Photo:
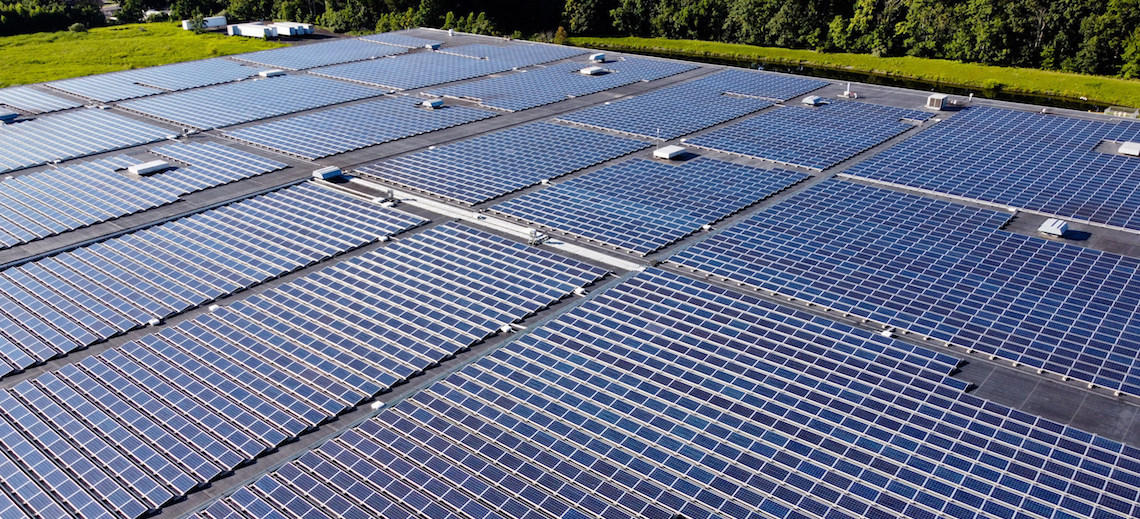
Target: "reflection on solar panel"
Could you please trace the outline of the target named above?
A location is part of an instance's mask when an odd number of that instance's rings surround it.
[[[1087,382],[1140,395],[1140,336],[1133,332],[1140,324],[1135,310],[1140,303],[1140,260],[997,230],[1010,215],[831,180],[759,214],[674,256],[671,261],[711,274],[802,299]]]
[[[335,516],[368,517],[686,517],[1006,517],[1028,510],[1043,517],[1125,517],[1138,511],[1135,499],[1140,481],[1139,450],[964,394],[964,383],[945,377],[955,359],[658,270],[643,273],[432,385],[206,508],[196,518],[230,517],[226,510],[276,509],[284,518]]]
[[[690,145],[819,170],[827,169],[847,159],[913,127],[901,119],[924,121],[930,117],[928,112],[854,102],[838,102],[814,108],[783,107],[756,116],[741,122],[685,141]]]
[[[1100,223],[1140,230],[1140,159],[1097,152],[1095,148],[1103,139],[1121,142],[1140,140],[1140,124],[1097,122],[1067,117],[1029,113],[988,107],[969,109],[846,171],[852,175]]]
[[[0,271],[0,377],[10,373],[87,346],[147,323],[150,319],[170,316],[422,223],[421,219],[310,185],[300,185],[183,218]]]
[[[741,70],[727,70],[689,82],[599,106],[589,108],[558,117],[563,121],[664,140],[675,138],[771,106],[773,101],[759,98],[786,99],[826,85],[823,81]]]
[[[495,205],[494,211],[548,228],[644,255],[655,251],[778,192],[808,177],[804,174],[780,170],[766,170],[699,157],[676,166],[642,159],[634,159],[575,178],[560,184]]]
[[[395,46],[413,48],[418,48],[435,45],[440,45],[444,42],[433,40],[409,36],[402,34],[384,33],[359,37],[361,40]]]
[[[81,103],[43,92],[31,87],[23,86],[0,89],[0,105],[5,105],[27,113],[44,113],[80,107]]]
[[[98,101],[109,102],[157,94],[166,91],[174,91],[242,80],[257,74],[258,69],[239,64],[222,58],[203,60],[69,79],[47,83],[49,87]]]
[[[683,72],[696,67],[657,60],[630,59],[605,65],[612,72],[602,75],[582,75],[577,72],[586,65],[575,63],[565,63],[509,75],[434,89],[427,93],[437,96],[444,96],[477,100],[481,105],[512,111],[522,110],[560,101],[572,97],[585,95],[645,80],[650,80]]]
[[[129,118],[102,110],[90,109],[45,116],[29,121],[0,126],[0,173],[40,165],[59,160],[66,160],[152,142],[177,136],[168,130],[141,123]]]
[[[494,112],[459,106],[449,106],[441,109],[427,110],[416,106],[416,102],[409,98],[386,98],[265,123],[226,132],[227,137],[311,160],[495,116]]]
[[[535,65],[568,58],[586,53],[585,49],[558,45],[515,42],[507,45],[472,44],[439,49],[440,53],[448,54],[490,61],[504,67],[504,70]]]
[[[477,77],[511,69],[494,62],[451,55],[438,52],[424,52],[393,58],[331,66],[309,71],[315,75],[355,82],[373,86],[400,90],[411,89]]]
[[[630,153],[648,147],[648,143],[542,122],[536,122],[357,168],[356,172],[377,177],[386,181],[472,205]],[[493,159],[488,160],[488,153],[493,153]]]
[[[382,95],[384,91],[305,75],[288,75],[171,94],[121,103],[120,107],[183,125],[204,129],[212,129],[344,102]]]
[[[300,45],[231,56],[234,59],[281,69],[298,70],[383,57],[408,52],[407,48],[354,39],[340,39],[335,41]]]
[[[39,512],[60,504],[83,510],[102,500],[124,517],[135,518],[229,471],[496,332],[498,328],[541,309],[605,275],[606,271],[451,223],[322,270],[272,290],[21,383],[0,395],[0,442],[20,456],[0,459],[11,466],[38,461],[32,475],[56,485],[76,485],[90,490],[43,500],[40,495],[18,494],[13,497]],[[0,482],[17,485],[26,478],[19,469],[0,472]],[[59,471],[56,467],[84,467],[74,475]]]

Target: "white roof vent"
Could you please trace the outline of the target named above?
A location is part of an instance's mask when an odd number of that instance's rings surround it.
[[[1068,229],[1067,223],[1061,220],[1053,218],[1049,218],[1037,229],[1040,233],[1058,237],[1062,237]]]
[[[668,145],[654,150],[653,155],[654,158],[669,160],[673,160],[678,158],[686,153],[686,148],[678,145]]]
[[[605,62],[606,58],[604,53],[596,53],[589,56],[589,60],[596,63],[601,63]]]
[[[598,66],[589,66],[591,67],[586,67],[579,70],[579,74],[586,75],[592,76],[605,74],[606,70],[603,68]]]
[[[444,101],[441,99],[431,99],[429,100],[425,100],[418,104],[423,107],[429,109],[438,109],[444,107]]]
[[[1121,155],[1136,156],[1140,156],[1140,142],[1133,142],[1129,141],[1131,142],[1126,142],[1121,145],[1118,151]]]
[[[132,165],[127,168],[130,173],[141,176],[148,176],[168,168],[169,164],[165,161],[159,160],[155,160],[140,164]]]
[[[803,104],[809,106],[818,106],[828,104],[827,100],[821,96],[814,95],[805,97],[802,101]]]
[[[325,180],[338,177],[342,175],[342,172],[340,168],[333,166],[325,167],[313,171],[312,176],[314,179]]]
[[[271,69],[269,70],[263,70],[258,73],[258,75],[265,78],[282,76],[285,75],[285,71],[278,69]]]

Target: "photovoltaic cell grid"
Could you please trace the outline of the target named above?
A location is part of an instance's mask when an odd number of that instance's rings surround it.
[[[443,42],[429,39],[415,37],[402,34],[386,33],[382,33],[359,37],[359,39],[372,42],[401,47],[416,48],[422,48],[431,45],[442,45]]]
[[[260,124],[226,132],[225,136],[247,143],[311,160],[492,117],[498,114],[489,111],[459,106],[449,106],[441,109],[429,110],[417,106],[416,101],[406,98],[387,97],[350,106],[337,108]]]
[[[741,70],[726,70],[685,83],[610,103],[581,110],[561,116],[557,120],[663,140],[668,140],[754,112],[773,105],[773,100],[783,100],[818,88],[827,84],[823,81]]]
[[[98,75],[80,77],[47,83],[47,86],[79,96],[105,102],[110,102],[162,93],[242,80],[257,74],[260,69],[244,65],[220,58],[209,59]]]
[[[485,106],[511,111],[518,111],[564,100],[568,98],[590,94],[645,80],[656,79],[690,70],[696,66],[663,61],[632,58],[628,60],[603,65],[612,72],[598,76],[580,74],[579,70],[588,65],[577,63],[562,63],[500,77],[464,83],[432,90],[429,95],[471,99]]]
[[[782,107],[755,116],[738,123],[687,140],[685,144],[783,163],[823,171],[915,126],[902,120],[926,121],[932,115],[926,112],[855,102],[834,102],[820,107]]]
[[[357,173],[378,177],[385,181],[471,205],[482,202],[648,147],[648,143],[544,122],[535,122],[357,168]],[[494,153],[493,160],[488,160],[488,152]]]
[[[1135,512],[1140,473],[1137,449],[964,394],[964,383],[945,377],[956,359],[655,269],[620,285],[423,390],[198,512],[196,519],[259,517],[260,510],[275,510],[281,518],[344,517],[572,518],[603,517],[687,518],[1030,517],[1126,517]]]
[[[997,230],[1010,215],[844,182],[830,181],[794,197],[674,256],[670,260],[701,272],[802,299],[1083,381],[1140,396],[1140,295],[1140,260]]]
[[[1102,140],[1127,141],[1140,139],[1140,125],[1133,123],[1110,123],[984,107],[969,109],[846,171],[850,175],[1023,208],[1083,220],[1140,230],[1140,159],[1098,152],[1094,150]]]
[[[39,117],[33,120],[0,126],[0,173],[49,163],[58,160],[66,160],[176,137],[171,131],[135,121],[129,118],[102,110],[88,109]]]
[[[439,49],[439,53],[455,55],[490,61],[506,68],[502,70],[530,66],[564,59],[586,53],[585,49],[570,47],[559,45],[515,42],[507,45],[472,44]]]
[[[179,143],[152,149],[151,153],[189,165],[186,167],[177,167],[145,178],[148,183],[166,185],[173,191],[184,194],[222,185],[286,168],[287,164],[268,159],[254,154],[216,143]]]
[[[780,170],[765,170],[707,158],[697,158],[675,166],[643,159],[632,159],[493,206],[493,211],[551,229],[643,255],[651,253],[681,239],[706,225],[714,223],[807,178],[805,174]]]
[[[85,347],[146,324],[150,319],[170,316],[423,223],[421,219],[307,184],[280,190],[0,271],[0,377]]]
[[[358,39],[340,39],[335,41],[300,45],[230,56],[230,58],[280,69],[298,70],[383,57],[408,52],[407,48]]]
[[[0,506],[20,502],[28,510],[68,518],[61,508],[90,511],[88,517],[138,517],[273,449],[427,367],[496,332],[498,328],[546,306],[605,275],[605,271],[459,225],[445,225],[312,274],[269,291],[21,383],[0,393],[0,464],[7,468],[1,474]],[[24,516],[9,505],[7,517]],[[354,312],[355,319],[344,319],[346,311]],[[74,491],[51,494],[58,487]]]
[[[309,71],[313,75],[355,82],[378,87],[400,90],[406,90],[477,77],[511,69],[493,61],[476,59],[435,52],[423,52],[392,58],[324,67]]]
[[[0,89],[0,105],[5,105],[24,112],[34,114],[51,112],[80,107],[82,103],[46,93],[31,87],[22,86]]]
[[[358,85],[347,84],[322,78],[302,75],[287,75],[170,94],[122,103],[120,107],[164,120],[205,130],[237,124],[330,105],[382,95],[382,91]]]

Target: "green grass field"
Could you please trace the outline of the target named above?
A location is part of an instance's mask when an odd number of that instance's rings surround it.
[[[283,44],[250,38],[232,37],[221,34],[198,34],[182,30],[180,25],[175,23],[152,23],[96,28],[84,33],[76,33],[65,31],[0,37],[0,63],[4,63],[4,72],[0,76],[0,87],[46,81],[213,57],[279,47]]]
[[[1140,108],[1140,80],[1133,80],[1031,69],[999,67],[944,60],[909,57],[881,58],[865,54],[823,53],[811,51],[687,40],[670,40],[662,38],[570,38],[568,44],[592,48],[630,51],[668,52],[686,56],[752,60],[794,65],[799,64],[831,69],[855,71],[981,89],[1000,89],[1004,91],[1074,98],[1084,97],[1091,101]]]

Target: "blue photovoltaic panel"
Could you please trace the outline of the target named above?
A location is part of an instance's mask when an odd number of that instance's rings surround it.
[[[645,81],[650,81],[678,74],[699,68],[696,64],[676,61],[628,56],[624,56],[618,59],[601,63],[590,63],[586,65],[595,65],[624,74],[636,76]]]
[[[398,57],[326,67],[310,71],[315,75],[355,82],[378,87],[402,90],[411,89],[477,77],[511,69],[495,62],[435,52],[423,52]]]
[[[222,127],[324,106],[382,95],[382,91],[358,85],[347,84],[322,78],[302,75],[287,75],[182,92],[121,103],[120,107],[176,123],[203,129]]]
[[[416,374],[606,275],[607,271],[457,224],[445,224],[266,291],[0,391],[0,433],[8,428],[34,436],[44,447],[16,443],[0,434],[0,442],[19,454],[14,464],[41,458],[49,466],[84,467],[75,475],[42,472],[42,482],[67,483],[90,489],[125,518],[136,518],[268,452]],[[85,494],[63,495],[53,499],[77,509],[95,500]],[[0,479],[9,489],[25,480],[19,470],[3,470]],[[41,501],[17,495],[22,504],[38,511],[49,511],[53,498]],[[216,247],[218,237],[198,243],[203,247]]]
[[[0,173],[40,165],[59,160],[66,160],[171,138],[177,135],[168,130],[142,123],[130,118],[103,110],[89,109],[45,116],[30,120],[0,127]]]
[[[754,112],[773,105],[773,101],[797,95],[823,86],[827,82],[751,71],[727,70],[685,83],[603,105],[588,108],[561,116],[558,120],[647,137],[668,140]]]
[[[676,165],[641,159],[632,159],[496,205],[492,209],[500,213],[548,228],[640,254],[648,254],[679,240],[704,226],[720,220],[805,179],[809,175],[781,170],[765,170],[707,158],[698,158]]]
[[[489,61],[496,64],[506,70],[555,61],[583,54],[588,51],[584,49],[559,45],[532,43],[514,42],[502,45],[473,44],[443,48],[438,51],[442,53]]]
[[[1140,260],[999,230],[1011,215],[839,181],[827,181],[675,255],[670,261],[705,273],[798,298],[1086,382],[1140,396],[1140,275]]]
[[[64,110],[83,106],[81,103],[46,93],[31,87],[24,86],[0,89],[0,105],[5,105],[24,112],[33,113],[43,113]]]
[[[427,39],[410,36],[404,34],[388,33],[383,33],[359,37],[361,40],[395,46],[413,48],[419,48],[436,45],[443,45],[441,41]]]
[[[0,377],[147,324],[150,319],[170,316],[423,223],[421,219],[306,183],[185,217],[0,271]]]
[[[1140,450],[971,396],[963,383],[947,377],[957,359],[655,269],[634,277],[407,398],[209,506],[195,517],[206,519],[261,503],[289,518],[330,516],[389,517],[725,518],[1012,517],[1029,509],[1038,517],[1090,517],[1122,519],[1140,511],[1135,499],[1140,485]],[[335,501],[302,497],[336,495]]]
[[[544,122],[536,122],[360,167],[356,172],[377,177],[385,181],[471,205],[485,201],[648,147],[648,143]],[[488,150],[494,150],[494,160],[487,160]]]
[[[246,127],[224,133],[227,137],[311,160],[466,123],[495,116],[493,112],[461,106],[448,106],[441,109],[429,110],[417,106],[417,102],[411,99],[387,97],[385,98]]]
[[[242,80],[257,74],[259,69],[250,67],[221,58],[211,59],[88,76],[46,83],[50,87],[87,98],[105,102],[110,102],[162,93]]]
[[[383,57],[408,52],[407,48],[347,38],[334,41],[299,45],[230,56],[230,58],[276,68],[292,70],[298,70]]]
[[[248,152],[212,142],[204,143],[179,143],[151,149],[152,153],[186,164],[189,167],[178,167],[147,177],[146,180],[154,184],[165,185],[183,194],[221,185],[286,168],[287,164],[265,158]]]
[[[1047,115],[986,107],[968,109],[846,171],[851,175],[1099,223],[1140,230],[1140,159],[1095,151],[1102,140],[1121,142],[1140,140],[1140,124],[1103,122],[1053,115]]]
[[[855,102],[835,102],[819,107],[781,107],[750,118],[738,123],[687,140],[685,144],[819,170],[827,169],[915,126],[902,120],[924,121],[932,115],[928,112]]]

